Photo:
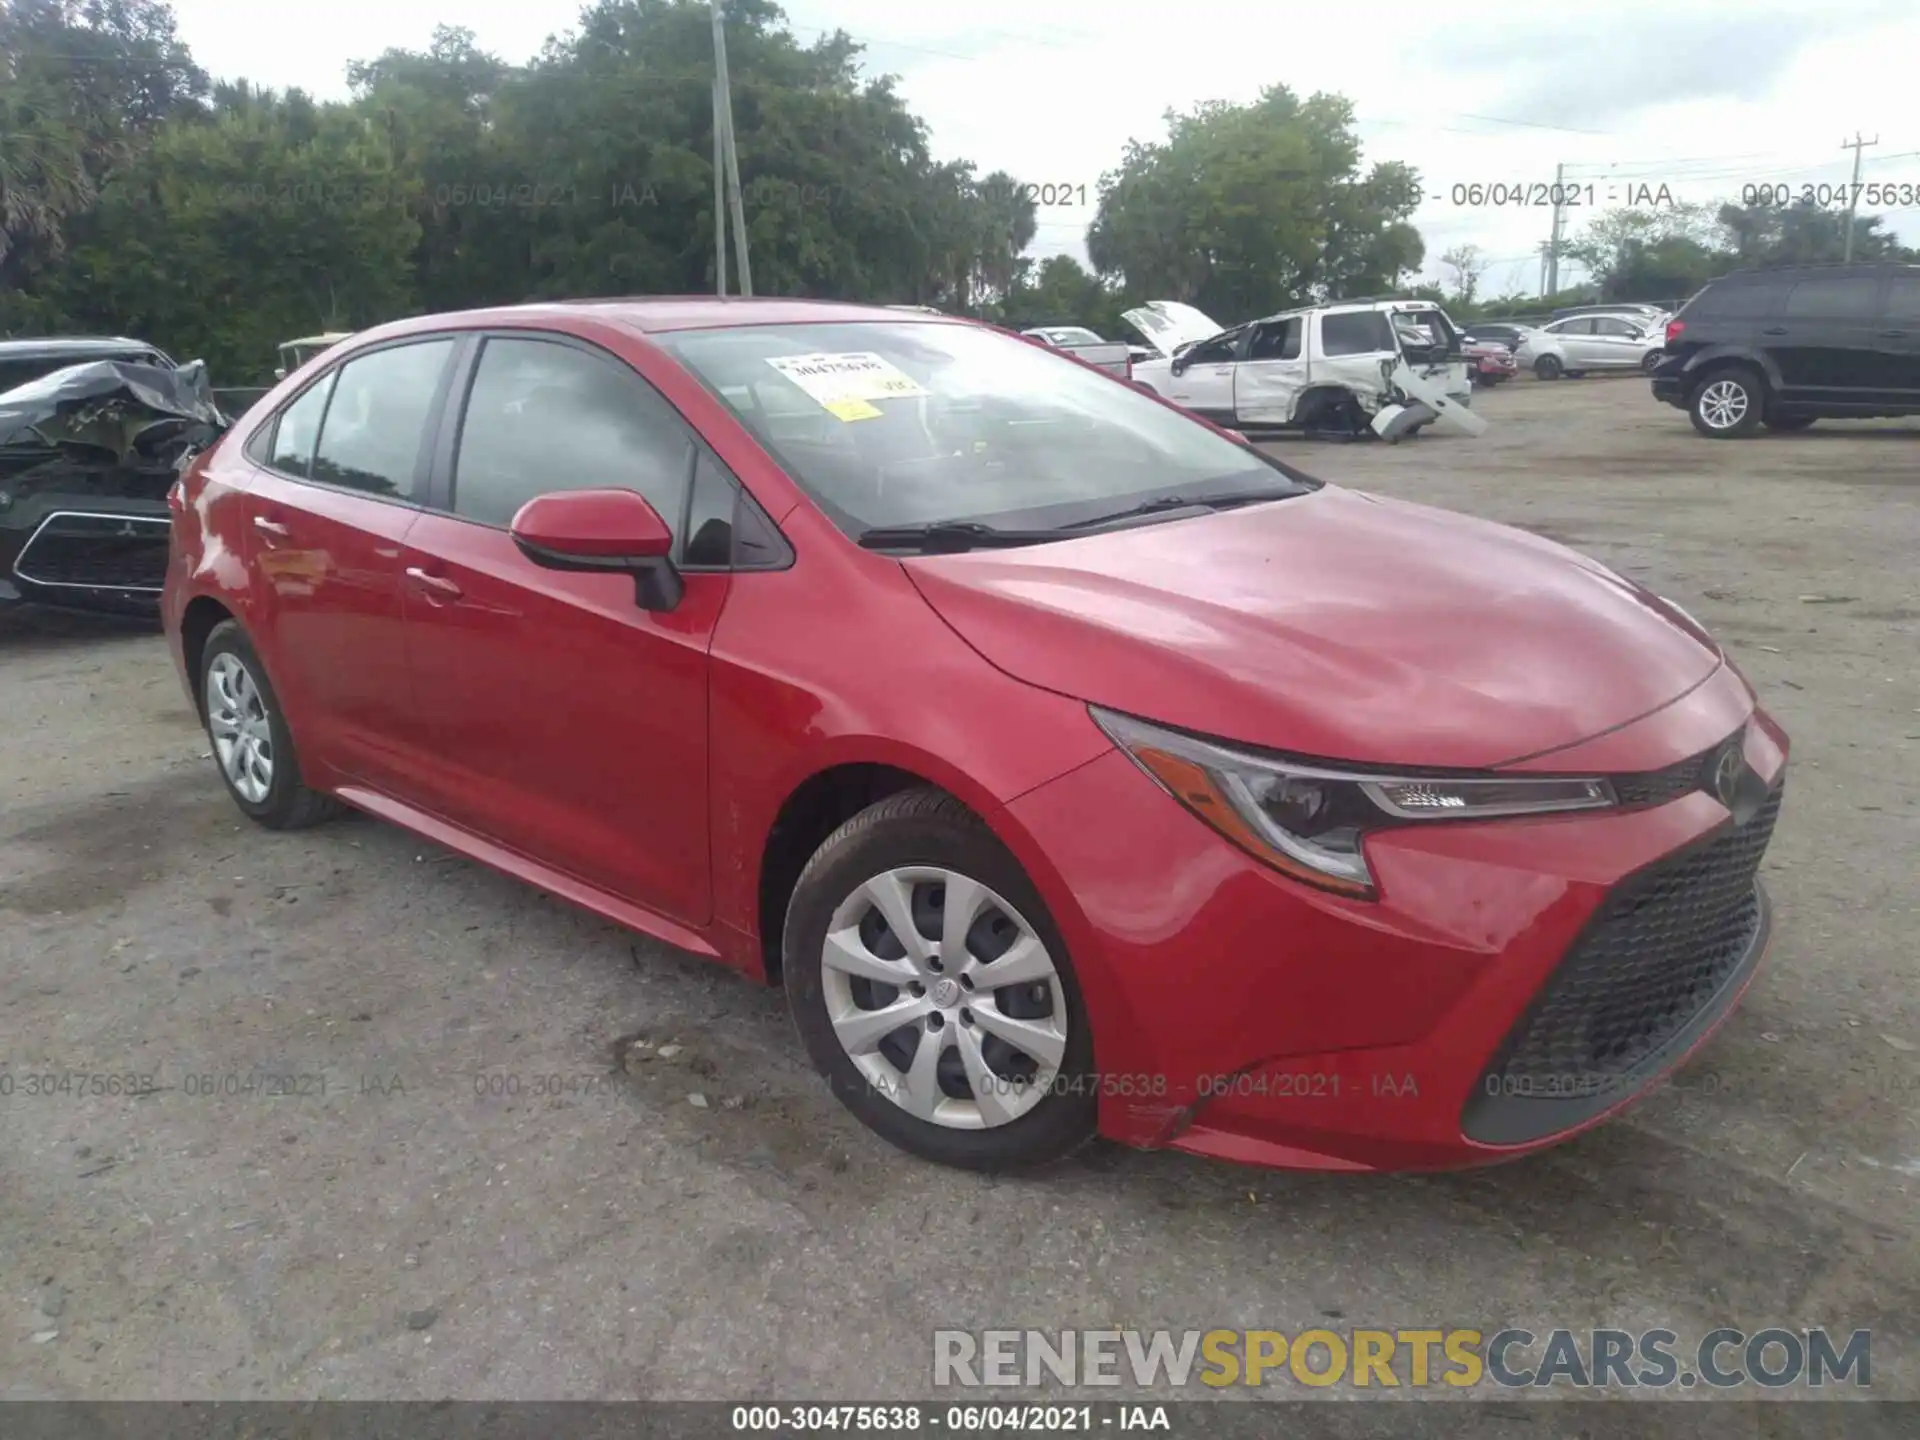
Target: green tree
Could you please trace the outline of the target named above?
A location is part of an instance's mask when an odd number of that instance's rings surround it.
[[[209,84],[177,37],[172,10],[158,0],[0,0],[0,329],[53,319],[43,296],[29,301],[21,293],[40,271],[64,257],[70,221],[93,204],[111,173],[135,155],[160,124],[195,112]]]
[[[311,108],[302,96],[270,105],[256,97],[255,105],[207,120],[164,127],[145,151],[108,181],[93,209],[74,223],[71,260],[53,280],[64,313],[85,328],[142,335],[178,354],[203,356],[221,384],[259,383],[269,376],[279,341],[322,328],[364,328],[414,309],[413,257],[420,230],[407,208],[408,182],[391,167],[383,138],[342,107],[321,108],[311,137],[297,141],[288,131],[304,127]]]
[[[1317,94],[1303,102],[1284,86],[1274,86],[1252,104],[1205,103],[1185,116],[1169,114],[1165,141],[1129,143],[1118,169],[1102,177],[1099,209],[1087,242],[1096,271],[1134,293],[1188,301],[1222,318],[1268,313],[1302,301],[1348,297],[1390,289],[1423,260],[1424,246],[1408,218],[1421,199],[1417,174],[1397,161],[1363,168],[1350,103],[1337,95]]]

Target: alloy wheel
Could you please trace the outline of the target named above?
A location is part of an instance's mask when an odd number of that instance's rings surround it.
[[[221,769],[238,794],[251,804],[263,804],[272,786],[274,758],[271,722],[258,685],[240,658],[229,651],[216,655],[208,669],[206,684],[206,707],[209,732]]]
[[[1711,382],[1702,391],[1698,401],[1699,412],[1705,424],[1715,430],[1732,429],[1745,417],[1751,404],[1746,387],[1737,381],[1724,379]]]
[[[914,1117],[946,1128],[975,1130],[1007,1125],[1032,1110],[1051,1089],[1067,1050],[1067,1000],[1055,962],[1033,925],[1006,899],[964,874],[936,866],[905,866],[874,875],[839,904],[828,926],[822,954],[822,989],[830,1027],[850,1060],[874,1088]]]

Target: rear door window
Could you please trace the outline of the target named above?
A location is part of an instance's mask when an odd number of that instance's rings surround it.
[[[1385,313],[1377,311],[1331,313],[1322,317],[1322,352],[1329,357],[1390,352],[1396,349],[1392,326]]]
[[[1262,325],[1254,330],[1250,348],[1250,360],[1296,359],[1300,355],[1302,322],[1299,316]]]
[[[311,479],[392,498],[411,498],[427,431],[445,367],[455,347],[452,338],[392,346],[348,361],[338,372],[314,453]]]
[[[312,386],[282,412],[275,426],[267,463],[274,469],[301,478],[308,478],[320,425],[337,371]]]
[[[1879,283],[1876,278],[1865,276],[1823,277],[1798,281],[1787,296],[1783,311],[1787,317],[1850,320],[1870,319],[1875,314]]]

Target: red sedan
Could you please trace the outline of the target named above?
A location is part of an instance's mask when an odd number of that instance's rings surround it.
[[[1752,977],[1770,930],[1758,869],[1779,809],[1788,741],[1711,638],[1677,607],[1562,546],[1499,525],[1325,485],[1078,361],[971,323],[877,308],[778,300],[663,299],[559,304],[417,318],[358,334],[283,381],[176,485],[164,614],[171,646],[238,808],[277,830],[356,806],[646,933],[784,987],[810,1056],[861,1121],[919,1156],[986,1169],[1048,1161],[1095,1135],[1278,1166],[1442,1168],[1503,1158],[1565,1138],[1633,1100],[1723,1021]]]

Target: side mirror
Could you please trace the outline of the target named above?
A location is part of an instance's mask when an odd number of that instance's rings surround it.
[[[1189,367],[1189,360],[1183,356],[1171,360],[1170,373],[1175,376],[1183,375]]]
[[[533,563],[553,570],[631,574],[635,579],[636,603],[643,609],[668,612],[677,607],[684,593],[684,581],[670,558],[673,546],[671,531],[648,500],[634,490],[612,488],[546,493],[527,502],[514,516],[509,530],[518,548]]]

